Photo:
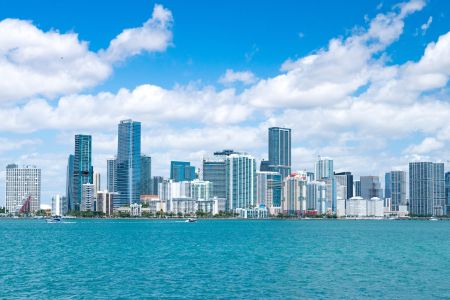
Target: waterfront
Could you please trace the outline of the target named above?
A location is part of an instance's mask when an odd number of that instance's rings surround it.
[[[47,224],[41,220],[19,220],[5,219],[0,221],[1,298],[28,298],[37,299],[60,298],[84,299],[91,298],[191,298],[238,298],[257,299],[325,298],[449,298],[450,258],[450,222],[411,221],[329,220],[300,221],[276,220],[251,221],[237,220],[201,220],[195,223],[186,223],[180,220],[68,220],[62,224]]]

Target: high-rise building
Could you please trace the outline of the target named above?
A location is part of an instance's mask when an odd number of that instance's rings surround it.
[[[70,154],[68,160],[67,168],[66,181],[66,206],[68,206],[64,208],[65,212],[69,211],[74,210],[73,190],[74,178],[74,155]]]
[[[152,186],[151,167],[151,157],[147,155],[141,155],[141,195],[148,195],[152,194]]]
[[[213,186],[211,182],[196,179],[192,181],[191,182],[191,198],[192,198],[198,201],[207,201],[213,198],[212,196],[212,192]]]
[[[281,206],[282,192],[282,180],[281,175],[277,172],[273,172],[261,171],[256,173],[257,177],[257,193],[256,197],[257,205],[264,204],[268,208]]]
[[[82,198],[80,206],[80,211],[94,211],[95,209],[94,205],[95,201],[95,185],[93,184],[87,183],[82,185]]]
[[[284,179],[287,176],[291,173],[291,129],[287,128],[271,127],[268,134],[268,147],[269,157],[270,171],[277,172],[281,174]]]
[[[256,203],[256,162],[253,156],[245,154],[232,154],[226,157],[226,208],[228,211],[232,211],[238,208],[252,208]]]
[[[449,215],[450,215],[450,172],[446,172],[445,175],[445,180],[446,190],[445,194],[446,198],[446,214]]]
[[[260,171],[263,172],[270,172],[271,170],[270,161],[266,160],[262,160],[260,163]]]
[[[170,175],[170,179],[171,179],[177,182],[180,181],[191,181],[195,179],[196,177],[195,167],[190,165],[190,162],[178,161],[171,161]]]
[[[107,159],[107,190],[110,192],[116,192],[117,190],[117,158]]]
[[[52,199],[52,216],[63,216],[63,208],[62,197],[58,194],[56,194]]]
[[[349,199],[353,197],[353,175],[349,172],[338,172],[333,174],[337,183],[344,188],[344,192],[345,196],[344,199]]]
[[[94,172],[94,174],[93,178],[94,178],[93,182],[95,189],[95,194],[99,191],[101,190],[101,177],[100,173],[96,172]]]
[[[361,181],[359,180],[355,180],[354,183],[354,197],[361,197]]]
[[[118,139],[117,164],[117,185],[116,189],[118,193],[117,197],[114,198],[114,207],[128,206],[133,203],[140,203],[141,179],[141,124],[142,123],[130,120],[122,120],[118,126]]]
[[[370,199],[374,197],[382,198],[383,195],[381,185],[379,178],[379,176],[360,176],[361,192],[361,197],[364,199]]]
[[[110,192],[106,190],[107,191],[98,191],[97,194],[97,202],[96,211],[98,212],[102,212],[107,216],[111,216],[113,213],[113,207],[114,199],[117,195],[117,193],[115,192]]]
[[[18,213],[31,213],[40,209],[41,189],[41,169],[39,169],[34,166],[25,166],[20,168],[15,164],[9,164],[6,168],[6,209],[8,212],[13,214]]]
[[[307,183],[307,194],[306,209],[309,211],[314,211],[320,214],[324,214],[326,211],[326,183],[322,181],[312,181]]]
[[[283,188],[284,196],[282,202],[282,209],[283,213],[290,215],[301,215],[305,213],[307,206],[306,200],[307,196],[307,179],[306,172],[302,173],[297,173],[291,174],[283,180]]]
[[[399,205],[406,205],[406,172],[402,171],[391,171],[389,174],[390,185],[388,186],[390,190],[391,206],[391,211],[399,211]]]
[[[385,194],[384,197],[387,198],[391,198],[392,194],[392,187],[391,172],[387,172],[386,174],[385,172],[385,191],[384,189]]]
[[[161,176],[153,176],[153,177],[151,181],[151,195],[159,195],[159,184],[163,182],[164,178]]]
[[[73,197],[72,197],[75,210],[80,210],[81,201],[82,197],[82,188],[83,184],[92,184],[93,182],[92,150],[92,137],[89,135],[75,135],[74,167],[73,184]]]
[[[332,178],[334,174],[334,170],[333,161],[331,158],[327,157],[323,157],[319,156],[318,159],[315,164],[315,180],[322,180],[328,178]]]
[[[443,163],[421,162],[409,162],[409,185],[410,201],[409,205],[410,209],[410,214],[415,215],[437,215],[441,215],[444,213],[445,199],[445,182],[444,165]]]
[[[213,196],[215,196],[222,199],[226,199],[227,190],[226,185],[226,155],[215,155],[208,158],[203,158],[203,180],[211,182],[213,185]]]

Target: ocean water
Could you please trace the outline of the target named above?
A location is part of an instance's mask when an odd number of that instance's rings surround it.
[[[363,298],[394,299],[413,299],[450,298],[450,221],[415,221],[321,220],[287,221],[201,220],[196,223],[168,220],[71,220],[63,224],[47,224],[41,220],[3,220],[0,224],[0,299],[150,299],[155,298],[188,299],[303,299],[308,298],[359,299]]]

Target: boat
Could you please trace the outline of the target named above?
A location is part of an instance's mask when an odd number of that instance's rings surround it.
[[[49,223],[60,223],[62,221],[61,217],[57,216],[55,216],[49,219],[46,219],[46,222]]]
[[[192,223],[197,221],[197,219],[189,218],[184,222]]]
[[[438,221],[438,219],[434,217],[432,217],[428,220],[433,221]]]

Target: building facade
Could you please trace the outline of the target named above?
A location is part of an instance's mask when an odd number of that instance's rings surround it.
[[[220,198],[225,199],[227,194],[226,181],[226,161],[227,155],[215,155],[208,158],[203,158],[203,180],[211,182],[213,186],[213,196]]]
[[[115,198],[114,207],[129,207],[130,204],[140,202],[141,183],[141,124],[142,123],[130,120],[122,120],[118,126],[118,140],[117,163],[117,182],[116,180],[118,196]]]
[[[117,160],[116,158],[112,158],[107,160],[107,190],[111,192],[116,192],[117,190],[117,186],[116,188],[117,182]]]
[[[443,163],[421,162],[411,162],[409,165],[409,183],[410,201],[409,206],[410,210],[410,214],[424,216],[438,216],[444,214],[445,200],[445,182],[444,165]]]
[[[334,174],[335,179],[338,184],[344,188],[344,199],[349,199],[353,197],[353,175],[349,172],[339,172]]]
[[[86,183],[88,184],[83,184],[82,189],[82,198],[80,207],[80,211],[85,211],[83,212],[90,211],[94,211],[95,209],[94,204],[96,200],[95,195],[96,194],[95,190],[95,186],[94,184]]]
[[[382,190],[380,181],[379,176],[361,176],[360,178],[361,190],[361,197],[364,199],[370,199],[374,197],[382,198],[383,196],[383,192]]]
[[[6,210],[10,213],[14,214],[19,212],[24,213],[33,213],[40,209],[41,191],[41,169],[31,166],[18,167],[16,164],[11,164],[6,167]]]
[[[267,208],[276,207],[280,207],[282,198],[282,181],[281,174],[277,172],[264,171],[260,171],[256,173],[257,177],[257,193],[256,197],[257,205],[264,204]]]
[[[147,155],[141,155],[141,195],[148,195],[152,194],[152,184],[151,161],[151,157]]]
[[[402,171],[390,171],[389,176],[390,185],[389,187],[390,191],[387,193],[391,196],[386,198],[391,198],[391,211],[399,211],[399,205],[406,205],[406,172]]]
[[[232,211],[238,208],[251,208],[256,205],[256,162],[253,156],[245,154],[232,154],[226,157],[226,188],[227,210]]]
[[[329,178],[332,178],[334,175],[334,170],[333,161],[331,158],[327,157],[323,157],[319,156],[318,159],[315,164],[315,180],[321,180]]]
[[[306,173],[294,173],[286,177],[283,182],[283,188],[284,196],[282,202],[282,210],[284,214],[293,215],[299,216],[305,214],[307,206],[306,200],[307,198],[307,178]]]
[[[68,211],[74,210],[74,203],[73,199],[74,193],[73,195],[74,173],[74,155],[70,154],[68,160],[66,178],[66,207],[63,209],[67,212]]]
[[[291,173],[291,129],[288,128],[272,127],[268,129],[268,143],[269,163],[271,171],[280,173],[283,179]]]
[[[80,208],[82,197],[82,188],[83,184],[92,184],[93,182],[92,150],[92,137],[89,135],[83,135],[75,135],[74,167],[73,184],[73,202],[74,210],[80,210]]]

